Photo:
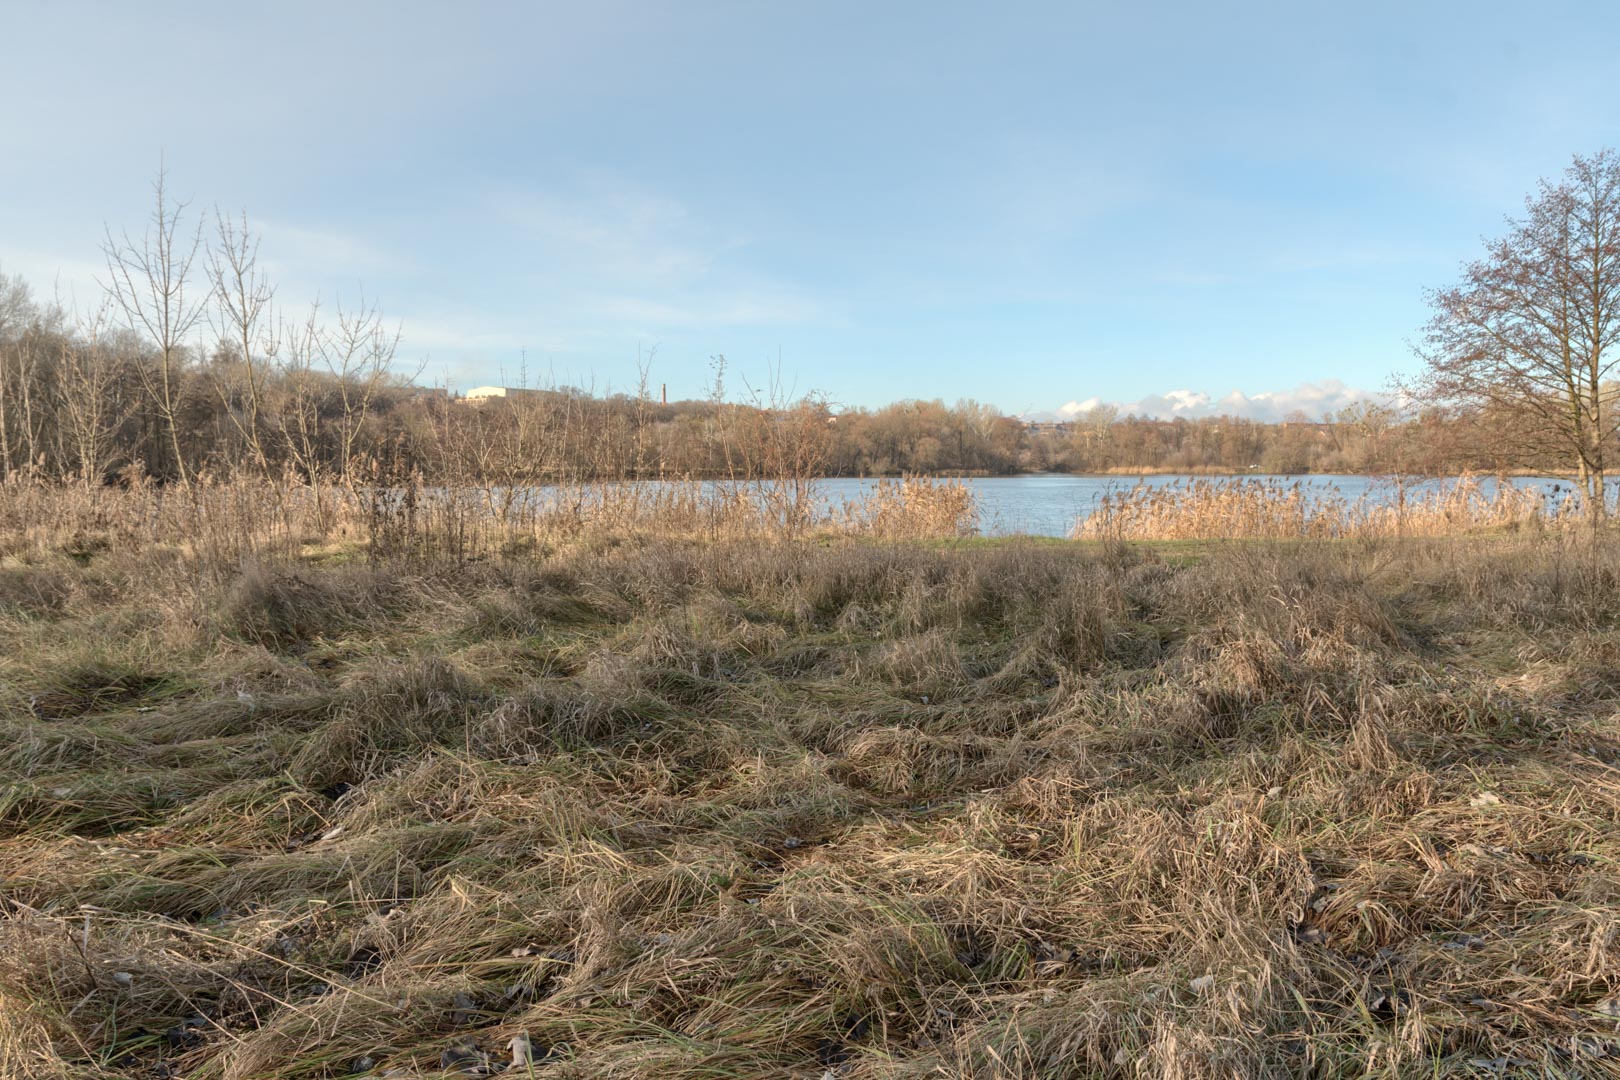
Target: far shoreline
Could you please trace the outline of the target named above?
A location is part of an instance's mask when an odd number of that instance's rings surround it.
[[[1162,476],[1233,478],[1247,477],[1264,478],[1356,477],[1369,479],[1404,478],[1416,480],[1448,479],[1462,476],[1528,478],[1556,480],[1570,479],[1554,471],[1529,469],[1463,470],[1452,472],[1349,471],[1293,471],[1273,472],[1261,468],[1239,469],[1216,467],[1181,468],[1165,466],[1126,467],[1116,466],[1103,470],[1066,471],[1054,470],[1037,470],[1010,472],[994,472],[986,470],[950,470],[910,473],[827,474],[818,479],[898,480],[909,476],[940,480],[999,479],[1035,477],[1106,478]]]

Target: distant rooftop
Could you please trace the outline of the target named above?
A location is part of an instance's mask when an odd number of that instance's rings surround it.
[[[533,388],[514,388],[498,386],[480,386],[468,390],[463,394],[463,398],[470,401],[494,398],[501,398],[536,393]]]

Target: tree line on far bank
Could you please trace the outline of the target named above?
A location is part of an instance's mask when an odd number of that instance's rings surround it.
[[[909,400],[873,409],[837,408],[819,395],[791,400],[776,392],[726,395],[724,358],[716,358],[709,397],[665,404],[648,393],[646,368],[638,392],[600,393],[565,387],[532,388],[475,403],[415,382],[395,366],[400,337],[375,305],[281,309],[258,261],[258,242],[244,218],[195,215],[169,198],[160,173],[151,218],[141,236],[106,235],[106,298],[91,312],[71,313],[41,298],[21,279],[0,274],[0,478],[93,485],[139,477],[184,484],[198,477],[259,474],[282,482],[368,484],[405,481],[506,485],[563,480],[791,475],[1006,474],[1031,471],[1322,472],[1440,474],[1529,470],[1570,475],[1600,491],[1618,442],[1615,339],[1620,338],[1620,159],[1606,151],[1576,161],[1560,182],[1543,184],[1505,236],[1464,269],[1462,284],[1430,294],[1434,317],[1420,351],[1423,372],[1404,386],[1405,410],[1369,400],[1322,417],[1297,414],[1275,424],[1231,416],[1166,421],[1095,409],[1062,424],[1030,425],[975,401]]]
[[[1094,410],[1061,425],[1030,425],[975,401],[904,400],[878,408],[837,408],[818,398],[782,402],[709,399],[663,403],[642,392],[600,393],[565,387],[534,389],[474,402],[399,377],[382,360],[392,347],[392,333],[379,344],[374,312],[357,333],[347,312],[339,346],[317,341],[321,328],[299,327],[308,344],[247,365],[228,346],[188,347],[169,361],[166,390],[161,352],[103,312],[77,321],[14,278],[0,278],[0,474],[9,479],[100,484],[136,473],[163,482],[254,473],[303,482],[390,482],[415,474],[434,483],[755,475],[788,450],[765,445],[790,434],[822,474],[834,476],[924,474],[1001,475],[1025,472],[1163,471],[1437,473],[1498,470],[1539,464],[1503,452],[1514,443],[1485,410],[1426,409],[1407,415],[1371,401],[1322,417],[1295,416],[1278,424],[1227,416],[1167,421]]]

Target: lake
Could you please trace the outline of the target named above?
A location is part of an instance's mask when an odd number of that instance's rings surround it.
[[[1195,477],[1171,474],[1142,477],[1053,474],[1032,474],[1016,476],[971,478],[964,481],[978,501],[980,532],[987,535],[1022,534],[1051,537],[1067,537],[1078,520],[1088,515],[1103,495],[1129,490],[1139,483],[1153,487],[1169,487],[1199,479],[1221,482],[1230,479],[1270,481],[1290,485],[1298,483],[1306,490],[1338,495],[1347,500],[1394,501],[1397,489],[1393,478],[1354,475],[1275,476],[1251,474],[1240,477]],[[877,480],[834,477],[820,481],[822,495],[836,503],[862,496]],[[1571,489],[1568,481],[1545,478],[1513,478],[1508,481],[1517,487],[1538,488],[1552,498]],[[1452,479],[1407,480],[1403,484],[1408,493],[1434,490],[1456,482]],[[1487,492],[1495,491],[1495,478],[1478,478]]]

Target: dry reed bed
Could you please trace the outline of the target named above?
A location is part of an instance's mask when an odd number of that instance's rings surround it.
[[[1619,557],[1612,548],[1546,540],[1226,548],[1182,564],[1130,546],[687,543],[623,539],[465,565],[262,559],[209,575],[169,548],[14,555],[0,579],[0,1076],[217,1078],[430,1075],[507,1058],[511,1039],[528,1038],[536,1075],[560,1077],[916,1077],[1620,1075],[1614,994],[1620,989]]]
[[[175,548],[202,565],[230,569],[245,558],[296,556],[312,546],[364,544],[373,555],[429,563],[462,562],[586,540],[708,539],[774,539],[829,535],[893,539],[952,538],[975,532],[978,508],[966,484],[953,480],[910,477],[877,482],[861,499],[842,503],[827,499],[816,480],[606,482],[557,484],[542,489],[444,488],[418,482],[386,489],[268,483],[253,479],[202,480],[188,486],[77,487],[40,483],[0,483],[0,557],[61,550],[83,559],[113,548]]]
[[[1582,518],[1573,496],[1552,504],[1538,491],[1499,482],[1488,488],[1476,479],[1466,477],[1438,489],[1409,492],[1402,488],[1352,500],[1337,492],[1268,480],[1197,480],[1165,486],[1141,486],[1102,497],[1090,515],[1076,524],[1074,533],[1079,538],[1132,540],[1444,537],[1472,533],[1572,527]]]

